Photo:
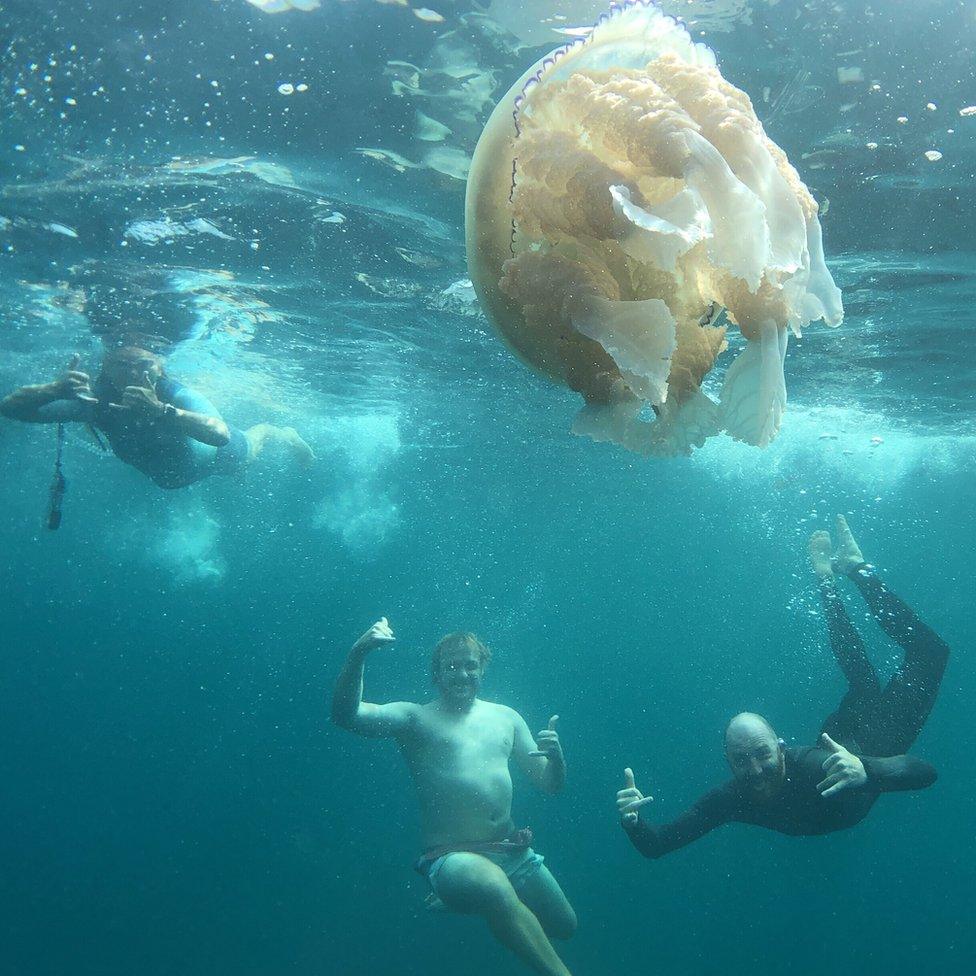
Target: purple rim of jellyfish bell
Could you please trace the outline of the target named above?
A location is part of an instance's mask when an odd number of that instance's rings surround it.
[[[596,30],[613,18],[635,7],[654,8],[664,17],[679,27],[685,26],[680,19],[664,14],[653,0],[624,0],[623,3],[612,2],[609,9],[600,16],[587,35],[572,40],[556,49],[544,59],[539,70],[528,79],[514,100],[512,115],[517,140],[522,135],[520,116],[532,88],[540,83],[545,75],[566,55],[577,48],[590,43]],[[517,157],[513,162],[512,181],[508,202],[512,202],[516,186]],[[512,248],[514,255],[514,220]]]

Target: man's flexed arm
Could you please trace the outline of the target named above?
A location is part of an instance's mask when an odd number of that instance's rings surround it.
[[[76,401],[81,404],[93,406],[97,403],[91,392],[89,374],[77,369],[81,358],[76,354],[71,358],[66,371],[61,377],[50,383],[22,387],[12,393],[0,402],[0,414],[14,420],[36,423],[49,422],[59,422],[65,418],[57,416],[49,417],[42,412],[42,408],[57,401]]]
[[[552,794],[560,792],[565,785],[566,765],[559,737],[554,728],[559,716],[554,715],[550,717],[547,728],[539,732],[534,739],[524,719],[515,712],[515,733],[513,754],[517,764],[541,791]]]
[[[225,421],[218,416],[195,409],[187,409],[179,404],[179,396],[176,403],[167,403],[159,399],[156,389],[156,381],[147,373],[143,373],[143,386],[133,385],[125,387],[120,403],[110,403],[108,407],[117,413],[143,417],[170,423],[175,430],[187,437],[205,444],[219,448],[229,443],[230,431]],[[209,405],[200,395],[184,389],[181,397]]]
[[[392,643],[395,639],[385,616],[372,626],[352,647],[334,688],[331,713],[332,720],[336,725],[367,737],[393,737],[404,731],[412,720],[417,708],[413,703],[397,702],[379,705],[362,701],[365,662],[367,655],[376,648]]]

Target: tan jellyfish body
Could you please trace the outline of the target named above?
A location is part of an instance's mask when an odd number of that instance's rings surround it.
[[[783,370],[788,334],[819,318],[837,326],[843,315],[839,293],[825,265],[816,203],[783,152],[767,137],[747,95],[721,78],[713,53],[651,4],[639,0],[614,7],[585,37],[535,63],[499,103],[485,127],[472,160],[466,200],[466,235],[470,276],[486,314],[516,353],[538,371],[582,394],[585,402],[573,425],[573,431],[648,455],[686,454],[720,431],[762,447],[776,435],[787,399]],[[725,327],[714,324],[721,310],[749,341],[727,371],[718,404],[699,388],[725,346]],[[641,419],[646,405],[653,407],[654,420]]]

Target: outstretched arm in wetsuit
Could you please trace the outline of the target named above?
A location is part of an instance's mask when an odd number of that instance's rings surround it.
[[[632,770],[628,768],[624,770],[625,787],[617,793],[617,806],[623,826],[635,848],[645,857],[655,859],[688,845],[713,829],[731,820],[731,800],[726,789],[721,787],[706,794],[671,823],[659,825],[650,824],[639,816],[639,809],[652,801],[652,797],[643,795],[636,786]]]
[[[68,364],[66,372],[60,378],[48,383],[20,387],[0,402],[0,414],[10,419],[32,423],[59,423],[76,420],[81,421],[89,419],[89,411],[97,402],[91,391],[89,374],[77,369],[80,359],[79,355],[74,355]]]
[[[0,414],[11,419],[33,423],[93,422],[93,410],[100,402],[92,394],[89,374],[77,369],[81,357],[74,355],[70,361],[66,372],[58,379],[50,383],[21,387],[0,402]],[[107,406],[114,411],[171,423],[178,432],[199,442],[220,448],[230,441],[230,432],[225,422],[218,416],[161,401],[156,392],[156,380],[144,373],[142,386],[126,386],[119,404],[111,403]],[[184,388],[182,392],[192,398],[193,394]]]
[[[365,737],[376,738],[397,736],[407,729],[415,716],[418,706],[408,702],[396,702],[384,704],[375,704],[363,701],[364,670],[366,658],[371,651],[393,643],[395,638],[384,616],[368,630],[352,647],[334,688],[331,713],[333,723]]]

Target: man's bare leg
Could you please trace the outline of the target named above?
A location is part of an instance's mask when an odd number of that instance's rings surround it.
[[[265,423],[261,423],[243,432],[248,444],[248,463],[254,461],[265,449],[269,443],[281,445],[290,452],[299,464],[306,466],[315,460],[315,456],[307,442],[291,427],[279,427]]]
[[[446,858],[437,875],[437,893],[448,909],[463,914],[478,914],[484,916],[495,938],[541,976],[572,976],[557,955],[536,916],[519,898],[505,874],[499,867],[480,855],[461,851]]]
[[[577,918],[575,912],[558,883],[549,870],[543,865],[520,886],[518,894],[520,899],[532,912],[540,922],[547,936],[551,939],[563,941],[572,937],[577,927]]]

